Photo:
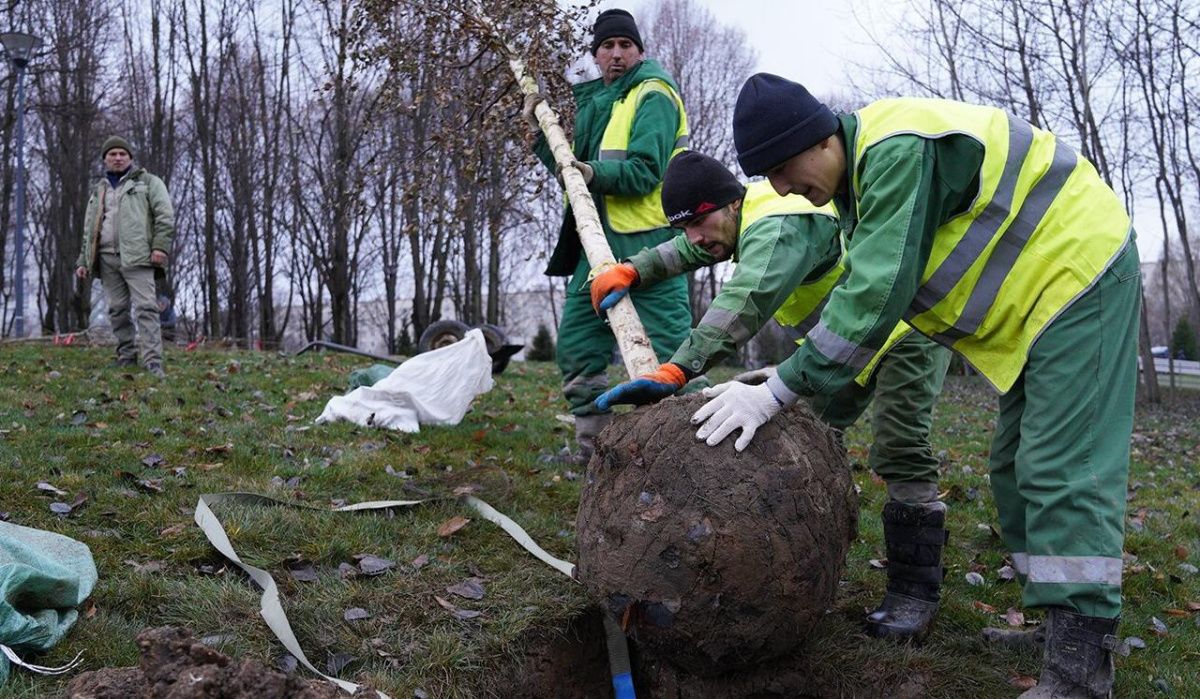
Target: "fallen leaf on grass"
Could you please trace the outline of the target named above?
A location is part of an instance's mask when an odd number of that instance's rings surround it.
[[[969,585],[976,586],[982,585],[985,581],[982,575],[976,572],[970,572],[965,575],[965,580]]]
[[[357,568],[347,563],[344,562],[339,564],[338,569],[339,577],[342,579],[347,579],[359,576],[359,572]]]
[[[438,537],[449,537],[467,525],[472,520],[457,515],[445,521],[438,527],[437,531]]]
[[[209,454],[218,453],[227,453],[233,450],[233,443],[227,443],[204,448],[204,452]]]
[[[1010,677],[1009,682],[1010,686],[1022,690],[1029,690],[1033,688],[1037,685],[1037,679],[1031,676],[1016,674]]]
[[[133,567],[136,573],[148,575],[162,573],[166,567],[163,562],[154,560],[148,561],[143,564],[131,559],[125,561],[125,563]]]
[[[1175,557],[1179,560],[1186,560],[1189,556],[1189,549],[1185,546],[1181,545],[1177,545],[1174,550]]]
[[[1006,565],[997,570],[997,574],[1000,580],[1005,581],[1010,581],[1016,578],[1016,573],[1012,566]]]
[[[448,601],[440,597],[435,595],[435,599],[439,605],[461,620],[469,620],[481,616],[482,612],[471,610],[460,609]]]
[[[417,557],[411,561],[411,565],[413,566],[414,570],[419,570],[429,563],[429,556],[426,554],[422,554]]]
[[[1189,617],[1192,612],[1183,609],[1169,608],[1164,610],[1164,613],[1169,616],[1180,617]]]
[[[317,573],[311,565],[301,565],[296,567],[290,567],[289,572],[294,579],[300,582],[317,582],[318,578]]]
[[[1023,613],[1014,608],[1009,608],[1004,617],[1009,626],[1020,627],[1025,624],[1025,618]]]
[[[453,493],[457,498],[465,495],[471,495],[479,491],[480,487],[475,484],[469,484],[467,485],[461,486],[454,488]]]
[[[73,508],[69,504],[60,502],[54,502],[49,505],[49,509],[55,514],[62,516],[69,514]]]
[[[83,425],[87,419],[87,413],[83,411],[77,411],[72,414],[71,422],[73,426],[78,426]]]
[[[355,607],[346,610],[343,616],[345,621],[352,621],[363,620],[371,618],[372,614],[362,608]]]
[[[467,599],[476,600],[482,599],[485,595],[485,590],[481,578],[473,577],[462,582],[445,588],[447,592]]]
[[[1200,602],[1189,601],[1186,606],[1188,610],[1193,612],[1200,611]]]
[[[194,466],[195,468],[206,472],[221,468],[224,464],[220,462],[216,462],[214,463],[210,463],[198,464]]]
[[[158,454],[149,454],[141,460],[141,463],[148,468],[159,468],[165,461],[164,457]]]
[[[887,567],[887,559],[870,559],[868,562],[871,567],[877,569],[883,569]]]
[[[394,567],[394,561],[382,558],[369,554],[360,554],[353,557],[359,562],[359,570],[363,575],[370,576],[379,575]]]
[[[993,606],[977,600],[973,601],[973,606],[978,610],[982,611],[986,613],[993,614],[997,613],[997,609]]]
[[[328,675],[337,675],[343,669],[351,663],[357,660],[356,656],[342,652],[329,655],[326,664],[326,670]]]
[[[64,496],[69,493],[60,489],[45,481],[40,481],[36,484],[36,488],[40,491],[51,493],[60,496]]]
[[[1149,628],[1155,635],[1162,636],[1167,636],[1169,633],[1169,629],[1166,624],[1156,617],[1152,617],[1150,621]]]
[[[1128,637],[1124,640],[1131,648],[1136,649],[1144,649],[1148,646],[1145,641],[1139,637]]]
[[[177,524],[163,529],[159,533],[159,537],[170,537],[175,536],[183,532],[186,527],[186,524]]]
[[[294,396],[294,400],[298,402],[305,402],[315,400],[318,398],[318,393],[311,391],[304,391],[299,393]]]

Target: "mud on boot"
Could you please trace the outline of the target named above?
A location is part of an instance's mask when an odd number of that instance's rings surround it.
[[[940,587],[944,574],[942,566],[942,552],[949,535],[945,527],[946,504],[939,501],[909,505],[892,499],[884,507],[882,515],[888,560],[888,586],[883,602],[866,619],[866,632],[873,637],[920,641],[927,635],[939,605]]]
[[[1111,697],[1115,674],[1112,654],[1116,652],[1125,656],[1129,654],[1128,646],[1115,635],[1120,618],[1090,617],[1070,612],[1061,608],[1051,608],[1047,614],[1043,668],[1037,686],[1020,695],[1020,699],[1106,699]]]
[[[982,631],[982,637],[985,642],[993,645],[1012,650],[1042,653],[1045,645],[1045,624],[1041,624],[1031,629],[1023,630],[1006,628],[988,627]]]

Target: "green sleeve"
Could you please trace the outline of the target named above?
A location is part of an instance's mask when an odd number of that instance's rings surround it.
[[[702,373],[716,363],[732,354],[754,336],[798,285],[815,275],[822,274],[841,256],[837,222],[828,216],[808,214],[770,217],[759,220],[740,235],[738,245],[738,264],[697,325],[670,360],[693,376]]]
[[[679,115],[673,99],[659,92],[651,92],[643,98],[635,114],[625,160],[595,160],[587,162],[593,169],[594,177],[588,188],[594,193],[627,196],[648,195],[661,182],[675,144]]]
[[[171,253],[173,240],[175,233],[175,221],[173,207],[167,188],[161,179],[153,177],[148,188],[150,211],[153,223],[152,238],[150,242],[150,249]]]
[[[850,236],[845,263],[847,270],[845,281],[833,290],[816,326],[795,353],[779,366],[778,376],[786,388],[800,395],[831,394],[853,381],[885,341],[913,299],[929,257],[936,229],[971,198],[983,152],[976,144],[966,144],[967,139],[930,139],[906,135],[888,138],[868,150],[861,161],[858,221]]]
[[[648,287],[667,279],[715,264],[716,260],[703,249],[688,242],[685,234],[681,234],[652,248],[645,248],[624,261],[633,266],[639,275],[638,287]]]

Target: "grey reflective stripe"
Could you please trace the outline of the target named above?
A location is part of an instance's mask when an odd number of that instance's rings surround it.
[[[689,147],[690,143],[690,135],[685,133],[677,138],[674,144],[674,150],[685,149]]]
[[[751,334],[734,313],[727,310],[710,306],[701,319],[698,325],[702,326],[706,325],[718,329],[731,337],[736,345],[740,346],[750,339]]]
[[[1026,576],[1028,576],[1029,570],[1029,557],[1027,553],[1021,552],[1013,552],[1012,556],[1014,567],[1019,574]]]
[[[1028,580],[1032,583],[1121,585],[1123,559],[1097,556],[1057,556],[1029,555],[1028,560],[1029,571]]]
[[[822,320],[808,335],[806,339],[824,355],[832,360],[859,370],[865,368],[875,354],[876,350],[857,345],[841,337],[829,329]]]
[[[654,249],[658,254],[663,264],[666,275],[671,276],[680,275],[683,271],[683,265],[680,253],[676,247],[673,239],[659,244]]]
[[[599,153],[599,160],[625,160],[627,157],[627,151],[614,149],[605,150],[601,149]]]
[[[1074,151],[1062,143],[1057,141],[1054,157],[1047,171],[1030,191],[1009,228],[1005,230],[986,263],[979,279],[972,289],[963,311],[954,325],[941,335],[951,341],[975,333],[993,304],[1001,287],[1023,249],[1077,165],[1078,159]]]
[[[1017,181],[1033,140],[1032,126],[1018,118],[1009,116],[1008,153],[1002,174],[991,199],[979,216],[970,224],[963,237],[926,283],[919,289],[909,309],[910,317],[928,310],[944,299],[961,280],[968,270],[978,259],[1009,215]]]

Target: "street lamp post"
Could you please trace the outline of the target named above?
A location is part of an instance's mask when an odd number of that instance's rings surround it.
[[[16,309],[14,319],[14,332],[17,337],[25,336],[24,320],[25,300],[24,296],[25,264],[24,225],[25,221],[24,108],[24,74],[33,52],[42,43],[41,39],[32,35],[16,32],[0,34],[0,41],[16,73],[17,95],[17,164],[15,188],[16,205],[15,254],[14,276]]]

